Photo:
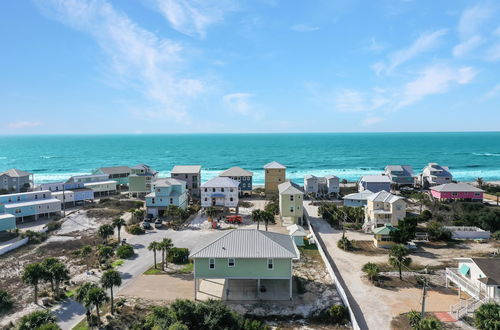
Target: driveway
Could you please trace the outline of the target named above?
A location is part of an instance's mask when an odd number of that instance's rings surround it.
[[[369,329],[390,329],[390,322],[394,316],[412,309],[420,310],[421,290],[414,288],[407,288],[393,291],[376,287],[363,278],[362,267],[366,262],[387,262],[387,256],[366,256],[343,251],[337,247],[337,241],[342,237],[342,231],[334,229],[328,224],[317,216],[317,207],[304,202],[304,207],[309,216],[309,220],[324,241],[328,253],[334,261],[348,289],[361,310]],[[458,302],[458,296],[429,290],[426,302],[427,311],[448,311],[451,304]],[[371,236],[363,233],[347,232],[348,239],[367,240]]]
[[[223,232],[217,231],[187,230],[173,231],[175,230],[152,230],[143,235],[131,235],[123,231],[121,236],[127,239],[127,243],[133,246],[136,254],[135,259],[125,260],[124,264],[116,269],[122,273],[122,285],[115,291],[118,295],[129,286],[133,279],[142,274],[153,265],[153,252],[147,249],[150,242],[162,240],[164,238],[170,238],[176,247],[180,247],[187,248],[191,250],[199,244],[202,244],[215,238]],[[85,317],[85,309],[78,303],[72,300],[67,300],[61,305],[55,308],[54,312],[58,319],[58,325],[64,330],[71,329]]]

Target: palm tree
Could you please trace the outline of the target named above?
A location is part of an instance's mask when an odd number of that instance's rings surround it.
[[[156,254],[157,251],[160,250],[161,250],[161,246],[160,242],[154,241],[150,243],[148,247],[148,250],[153,251],[154,255],[154,268],[157,269]]]
[[[401,244],[396,244],[398,245],[393,245],[390,250],[389,257],[389,264],[393,267],[398,268],[400,280],[402,280],[402,268],[403,266],[408,267],[411,263],[412,261],[410,257],[408,257],[409,253],[409,251],[405,246]]]
[[[484,182],[483,178],[479,177],[475,179],[477,180],[476,181],[477,183],[479,188],[482,188],[484,184]]]
[[[373,282],[377,277],[379,274],[379,267],[374,263],[369,262],[365,264],[364,264],[362,268],[362,271],[366,274],[369,279],[369,280]]]
[[[96,283],[86,282],[77,288],[75,295],[75,300],[83,304],[87,310],[87,314],[88,316],[92,306],[91,302],[87,299],[88,293],[91,288],[97,287]],[[87,316],[87,322],[90,327],[90,320]]]
[[[261,212],[261,218],[264,222],[265,226],[265,230],[268,231],[268,224],[274,222],[274,215],[270,212],[266,211],[262,211],[264,212]]]
[[[251,217],[254,222],[257,222],[257,230],[259,230],[260,222],[261,221],[263,220],[263,211],[259,209],[257,209],[252,211]]]
[[[112,226],[117,229],[117,234],[118,240],[120,243],[121,239],[121,235],[120,234],[122,226],[125,226],[126,224],[126,222],[121,218],[114,218],[112,222]]]
[[[55,292],[58,297],[59,293],[60,283],[64,281],[69,279],[69,271],[66,267],[64,263],[60,262],[58,262],[52,266],[51,269],[52,276],[55,283]]]
[[[169,238],[164,238],[160,243],[161,248],[162,252],[162,270],[165,270],[165,267],[167,267],[167,263],[166,259],[167,259],[169,253],[173,246],[172,240]]]
[[[218,214],[218,210],[212,206],[208,207],[205,211],[205,212],[210,219],[214,219],[212,218],[214,217]]]
[[[24,283],[31,285],[34,287],[34,300],[35,304],[37,304],[38,298],[38,286],[39,282],[43,279],[43,268],[40,263],[33,263],[28,265],[24,268],[24,270],[22,275],[22,279]]]
[[[105,244],[109,243],[108,242],[108,238],[114,233],[114,227],[108,224],[102,224],[98,229],[98,235],[102,238],[103,238]]]
[[[181,213],[181,208],[175,205],[169,205],[165,211],[164,210],[164,214],[167,218],[168,219],[176,219],[180,217]]]
[[[109,299],[104,289],[97,286],[96,286],[89,288],[89,289],[85,298],[85,303],[89,305],[94,305],[96,309],[96,311],[98,323],[100,323],[100,307],[104,303]]]
[[[145,211],[141,209],[137,209],[133,211],[132,214],[136,219],[137,221],[141,221],[141,220],[144,216]]]
[[[477,328],[481,330],[494,329],[500,329],[500,305],[497,303],[485,303],[476,310],[474,314],[474,323]]]
[[[106,288],[110,290],[111,302],[111,314],[114,315],[114,306],[113,287],[115,286],[119,286],[122,284],[122,280],[119,272],[115,270],[109,270],[105,272],[104,272],[101,278],[101,284],[103,288]]]
[[[98,254],[101,262],[105,261],[114,254],[114,252],[112,248],[110,246],[100,245],[98,248]]]
[[[55,292],[54,279],[54,277],[52,271],[52,267],[59,262],[56,258],[50,257],[45,259],[40,263],[40,264],[42,268],[42,277],[45,281],[50,283],[52,292]]]
[[[90,256],[92,252],[92,248],[90,245],[86,245],[82,247],[81,247],[79,251],[79,256],[86,260],[86,267],[87,273],[89,270],[89,256]]]

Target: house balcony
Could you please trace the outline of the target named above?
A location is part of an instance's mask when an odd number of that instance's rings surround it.
[[[480,287],[475,284],[461,275],[458,268],[447,268],[445,273],[446,277],[446,284],[450,281],[456,285],[459,288],[474,298],[478,300],[485,298],[484,292],[481,291]]]

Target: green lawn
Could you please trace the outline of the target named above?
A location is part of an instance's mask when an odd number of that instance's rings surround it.
[[[119,260],[114,260],[116,261],[112,262],[111,266],[114,268],[115,268],[122,265],[124,262],[124,260],[122,259],[117,259]]]
[[[156,268],[153,266],[143,273],[146,275],[156,275],[165,273],[161,270],[161,263],[158,263]],[[187,274],[189,274],[193,272],[194,270],[194,264],[192,263],[189,263],[174,273]]]

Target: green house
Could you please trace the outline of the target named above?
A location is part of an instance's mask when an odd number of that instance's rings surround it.
[[[292,300],[292,259],[298,258],[292,238],[288,235],[251,229],[237,229],[229,231],[211,242],[194,250],[190,256],[194,261],[195,299],[197,299],[200,287],[208,283],[219,283],[221,293],[220,298],[224,300]]]

